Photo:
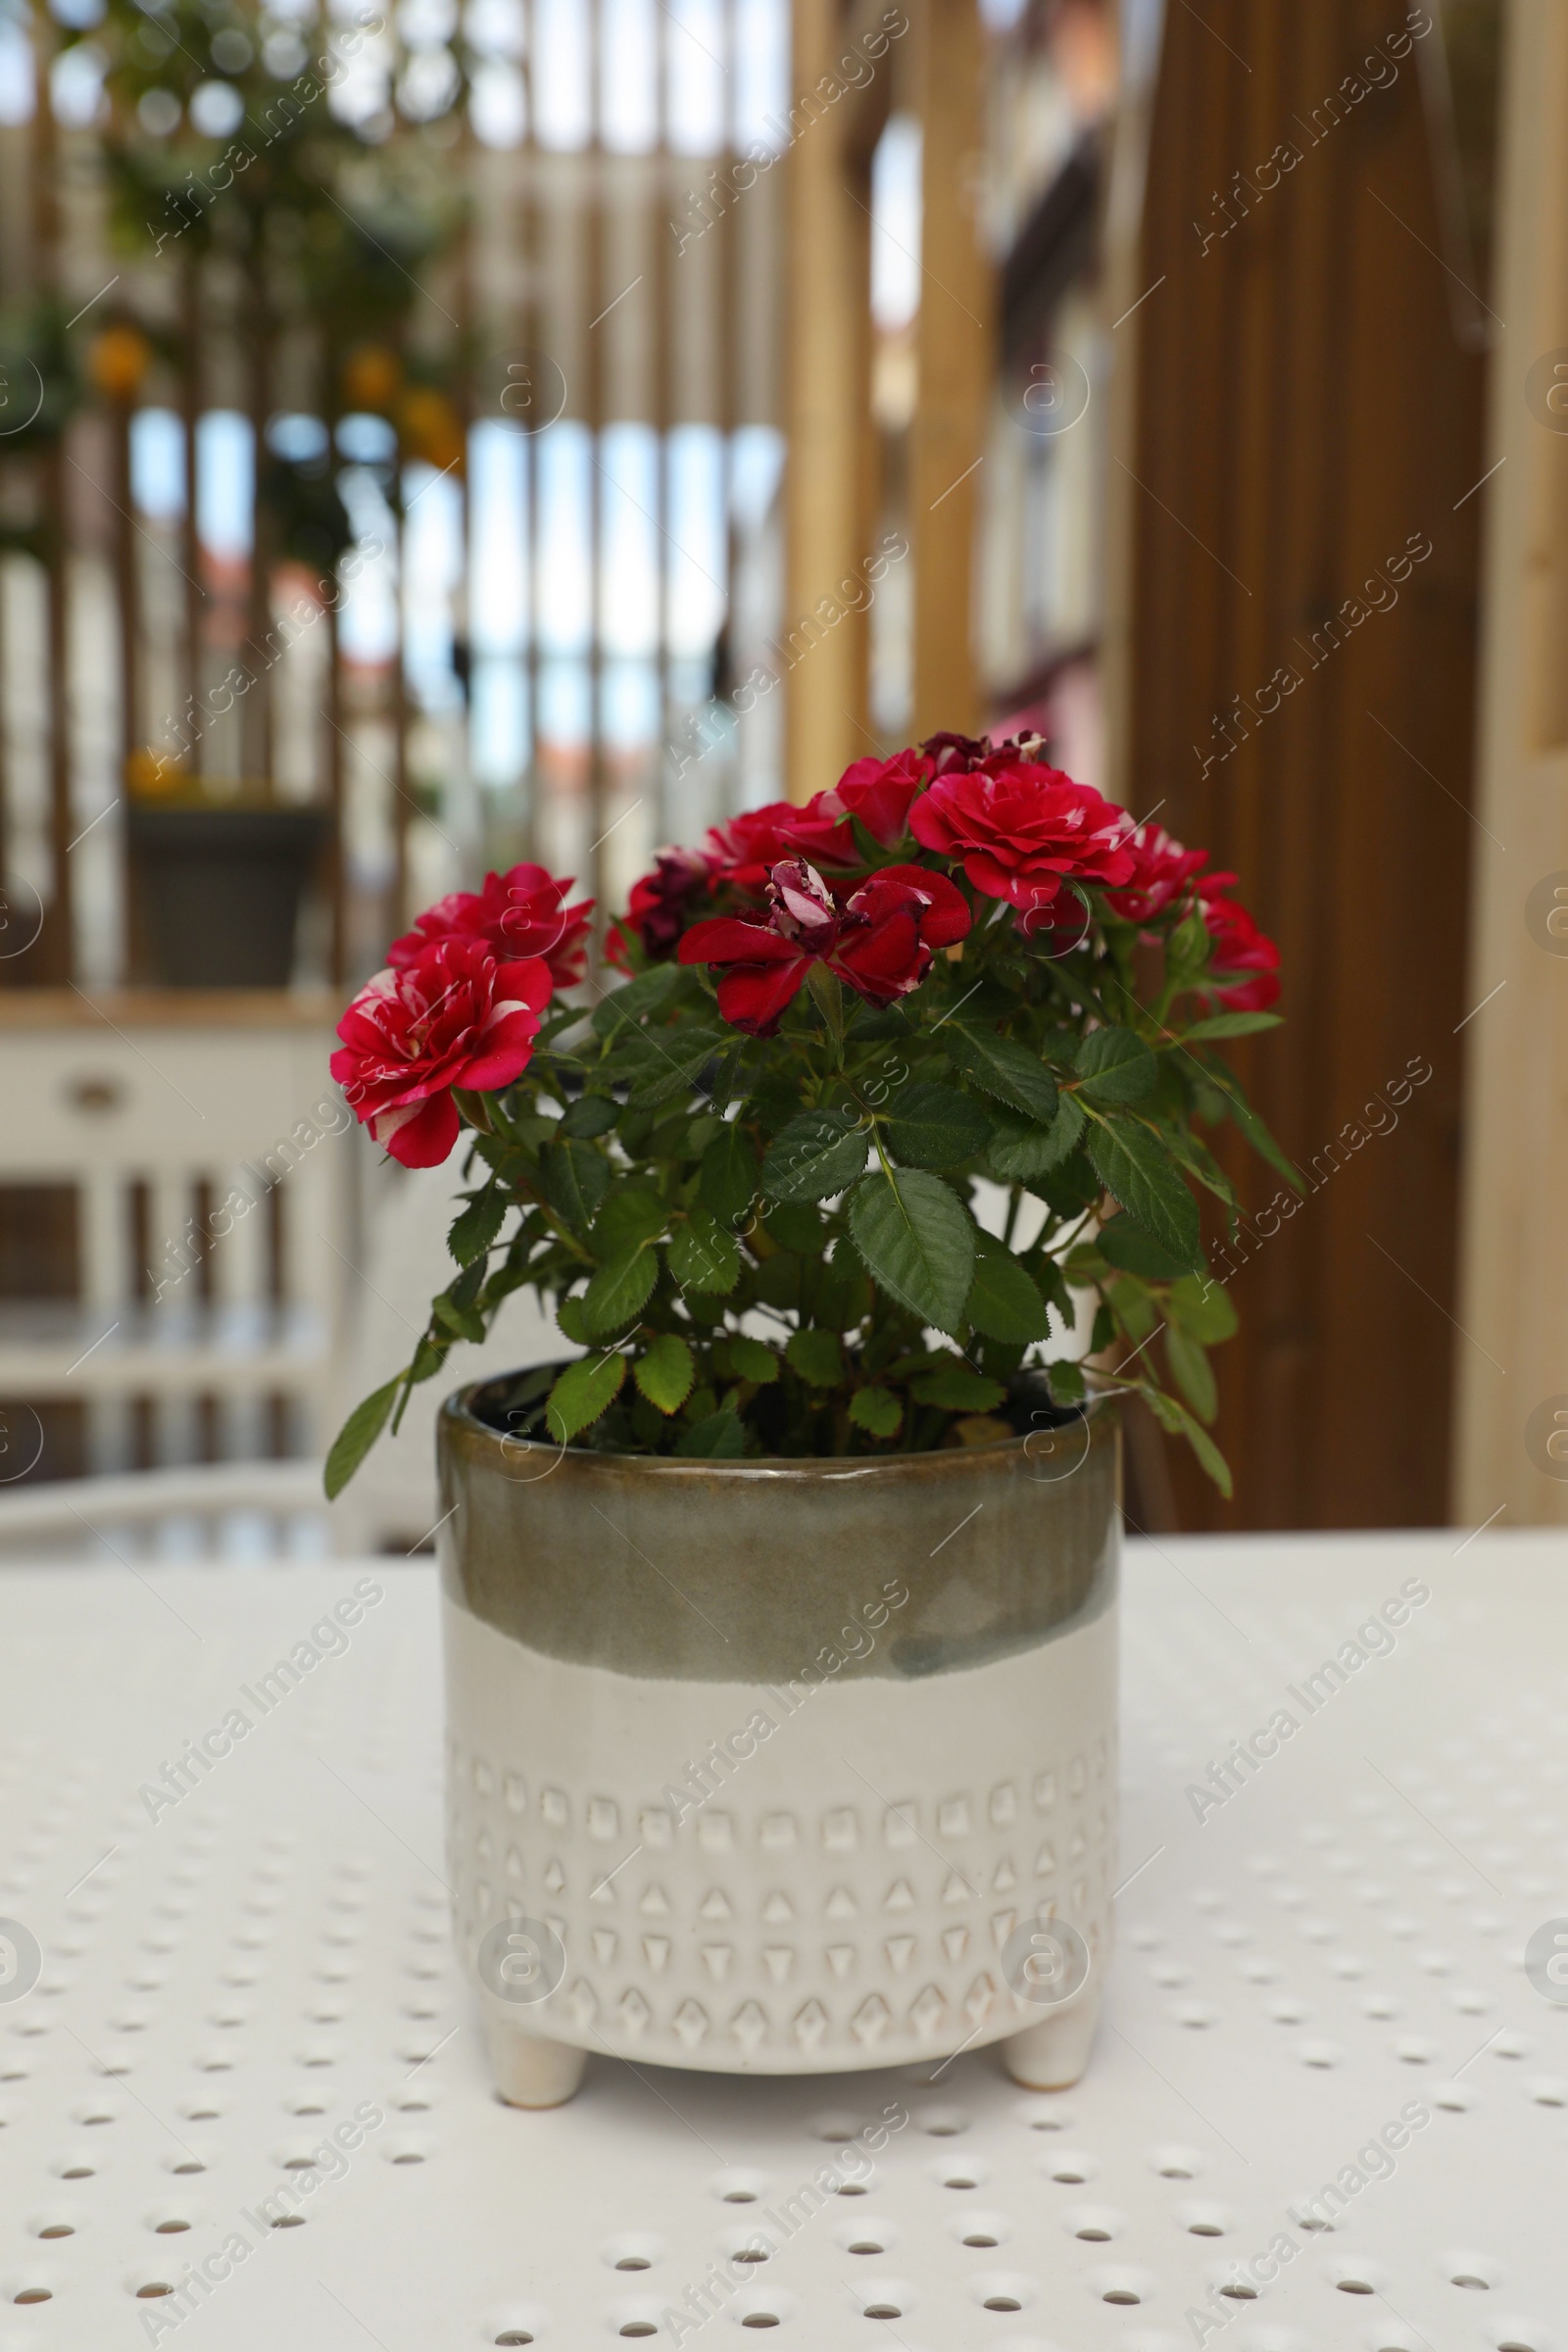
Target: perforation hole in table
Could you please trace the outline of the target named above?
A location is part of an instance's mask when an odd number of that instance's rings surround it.
[[[592,2060],[577,2102],[538,2116],[498,2104],[447,1937],[431,1578],[374,1563],[387,1597],[355,1643],[157,1821],[137,1792],[363,1571],[352,1562],[252,1578],[180,1570],[142,1584],[68,1571],[8,1579],[0,1685],[0,1910],[32,1926],[46,1953],[37,1994],[0,2007],[0,2352],[62,2352],[146,2337],[141,2315],[163,2310],[225,2352],[378,2338],[393,2352],[535,2343],[552,2352],[618,2339],[722,2343],[740,2327],[826,2352],[884,2342],[914,2352],[1181,2352],[1197,2312],[1219,2316],[1225,2352],[1568,2352],[1563,2267],[1549,2197],[1568,2151],[1568,2011],[1541,1999],[1519,1965],[1531,1930],[1568,1909],[1568,1680],[1553,1661],[1560,1547],[1482,1538],[1456,1562],[1443,1541],[1170,1547],[1129,1563],[1120,1946],[1092,2070],[1070,2093],[1021,2093],[989,2053],[828,2082],[721,2079]],[[1419,1575],[1433,1601],[1253,1779],[1199,1822],[1187,1790],[1405,1578]],[[1385,2170],[1376,2136],[1414,2101],[1425,2113]],[[238,2235],[246,2258],[214,2283],[201,2269]]]

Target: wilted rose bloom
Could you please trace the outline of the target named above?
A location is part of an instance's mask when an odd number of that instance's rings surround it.
[[[771,1035],[817,959],[862,997],[875,1004],[889,1004],[916,987],[930,968],[934,951],[954,944],[969,931],[971,916],[962,895],[949,878],[918,866],[894,866],[877,871],[840,907],[821,877],[808,863],[797,858],[775,863],[768,881],[769,917],[763,922],[723,916],[696,924],[680,943],[680,962],[723,967],[717,991],[719,1011],[730,1024],[757,1036]]]
[[[501,961],[543,956],[558,987],[568,986],[584,978],[586,938],[594,901],[565,905],[573,881],[556,879],[541,865],[525,862],[514,865],[504,876],[489,872],[480,891],[452,893],[419,915],[413,931],[393,943],[387,952],[392,969],[406,968],[433,941],[457,936],[482,940]]]
[[[1134,860],[1124,842],[1129,828],[1125,812],[1044,762],[1018,758],[969,770],[957,768],[940,776],[913,804],[908,821],[916,839],[926,848],[960,861],[973,888],[1031,915],[1048,906],[1066,877],[1112,886],[1129,880]]]
[[[400,969],[387,968],[369,980],[337,1026],[342,1048],[331,1056],[330,1071],[359,1119],[390,1155],[409,1167],[432,1166],[446,1160],[462,1124],[450,1090],[491,1091],[510,1085],[525,1068],[553,987],[550,969],[541,956],[500,963],[481,939],[454,936],[428,943]]]
[[[624,943],[627,932],[636,936],[648,957],[661,961],[672,954],[698,901],[710,894],[713,869],[710,859],[701,852],[675,848],[658,852],[654,870],[634,883],[629,894],[627,915],[612,930],[609,951],[612,960],[624,967]]]

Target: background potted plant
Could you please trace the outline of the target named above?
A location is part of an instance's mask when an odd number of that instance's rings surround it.
[[[582,988],[590,906],[535,865],[431,907],[345,1014],[332,1072],[378,1142],[411,1166],[442,1161],[466,1131],[471,1184],[449,1238],[457,1268],[409,1365],[350,1416],[326,1468],[335,1494],[406,1396],[523,1283],[552,1305],[575,1358],[454,1396],[441,1417],[452,1857],[460,1940],[480,1993],[503,2095],[533,2105],[570,2095],[589,2047],[707,2068],[789,2073],[893,2063],[1000,2039],[1019,2080],[1054,2087],[1082,2071],[1108,1951],[1113,1873],[1117,1396],[1136,1394],[1228,1484],[1205,1424],[1215,1404],[1206,1348],[1233,1328],[1229,1299],[1206,1276],[1197,1187],[1230,1219],[1236,1195],[1200,1132],[1228,1119],[1294,1183],[1216,1048],[1274,1021],[1278,955],[1207,861],[1047,765],[1041,744],[946,738],[852,769],[808,805],[756,810],[659,859],[610,937],[622,985]]]

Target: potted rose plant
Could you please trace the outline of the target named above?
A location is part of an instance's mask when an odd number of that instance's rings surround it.
[[[589,2047],[702,2068],[787,2072],[889,2064],[999,2039],[1018,2080],[1055,2086],[1082,2070],[1107,1954],[1113,1878],[1117,1396],[1138,1395],[1224,1487],[1207,1348],[1233,1328],[1228,1298],[1206,1279],[1199,1193],[1224,1224],[1237,1200],[1201,1132],[1227,1119],[1295,1182],[1216,1048],[1274,1021],[1277,954],[1206,860],[1046,764],[1041,744],[938,737],[888,761],[861,760],[808,806],[761,808],[660,857],[611,934],[609,986],[584,981],[590,906],[534,865],[430,908],[346,1013],[332,1071],[377,1141],[409,1165],[435,1164],[466,1137],[469,1186],[449,1239],[457,1268],[410,1363],[350,1417],[327,1463],[336,1493],[407,1396],[525,1283],[553,1307],[571,1358],[453,1396],[440,1421],[452,1851],[460,1938],[478,1988],[504,2096],[538,2105],[570,2095]]]

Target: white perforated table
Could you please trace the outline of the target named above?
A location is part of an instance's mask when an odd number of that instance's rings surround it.
[[[1171,2352],[1217,2341],[1229,2352],[1564,2352],[1568,2345],[1568,2016],[1524,1972],[1527,1938],[1568,1907],[1568,1541],[1443,1533],[1407,1538],[1134,1544],[1126,1572],[1123,1888],[1108,2007],[1089,2076],[1064,2095],[1022,2095],[987,2052],[929,2069],[811,2082],[733,2081],[595,2060],[575,2105],[532,2116],[497,2104],[446,1936],[435,1586],[429,1570],[382,1561],[257,1570],[14,1571],[0,1577],[0,1911],[39,1939],[43,1974],[26,1997],[0,2002],[0,2352],[101,2352],[176,2340],[182,2352],[453,2352],[532,2341],[557,2352],[636,2335],[721,2352],[744,2325],[807,2352],[894,2344],[908,2352]],[[238,1698],[366,1574],[384,1589],[342,1655],[325,1658],[264,1714]],[[138,1789],[238,1704],[257,1720],[201,1783],[152,1819]],[[1339,1684],[1319,1669],[1413,1579],[1431,1593]],[[1298,1727],[1206,1804],[1188,1790],[1283,1707]],[[719,2296],[712,2267],[751,2239],[770,2249]],[[892,2124],[880,2153],[856,2165],[850,2137],[880,2118]]]

